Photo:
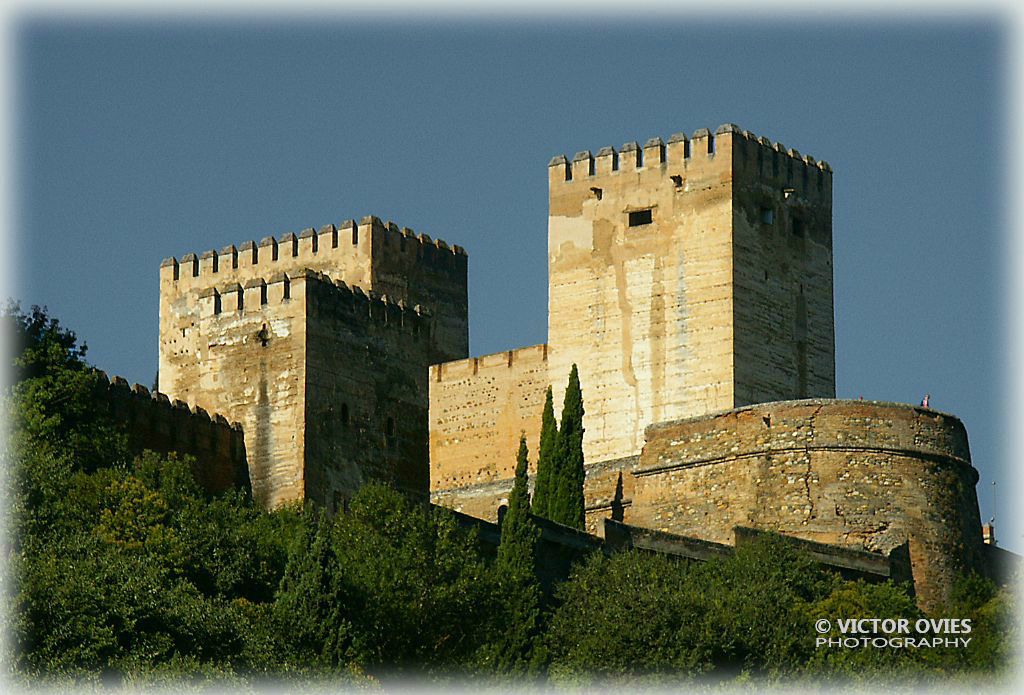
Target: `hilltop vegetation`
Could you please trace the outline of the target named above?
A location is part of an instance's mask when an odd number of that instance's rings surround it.
[[[258,509],[244,490],[209,496],[193,480],[187,460],[148,452],[133,459],[112,415],[91,397],[98,377],[74,335],[41,310],[8,309],[2,320],[13,341],[12,383],[2,396],[11,429],[6,452],[7,601],[8,675],[20,681],[108,685],[166,682],[256,684],[267,678],[295,685],[328,679],[370,686],[401,676],[441,681],[470,678],[513,678],[520,682],[580,685],[599,679],[642,681],[669,679],[729,680],[903,677],[918,680],[964,678],[1001,671],[1012,654],[1011,595],[976,577],[966,578],[944,615],[973,619],[972,641],[965,650],[816,649],[814,621],[823,617],[921,617],[905,586],[843,581],[775,539],[742,548],[730,559],[691,564],[641,552],[589,556],[552,594],[543,592],[536,577],[536,530],[528,513],[525,443],[519,451],[517,482],[505,520],[506,536],[496,556],[444,509],[416,503],[381,485],[367,485],[332,519],[313,508]]]

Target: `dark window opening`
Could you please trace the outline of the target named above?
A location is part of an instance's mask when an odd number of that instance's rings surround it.
[[[774,223],[774,210],[769,207],[765,207],[761,209],[760,215],[762,224],[770,225]]]
[[[220,314],[222,310],[221,299],[220,295],[215,293],[213,296],[214,310],[214,314]]]
[[[290,299],[290,281],[286,276],[283,282],[283,299]]]
[[[794,219],[792,223],[792,233],[794,237],[803,238],[804,236],[804,223],[798,219]]]
[[[628,223],[629,227],[633,227],[647,225],[652,223],[652,210],[649,209],[644,210],[629,212],[628,217]]]
[[[349,409],[347,403],[343,403],[341,407],[341,421],[343,426],[348,426],[350,418]]]
[[[767,282],[769,278],[769,274],[767,270],[765,270],[764,273],[764,281]]]
[[[262,284],[260,287],[260,301],[261,305],[265,305],[268,303],[268,299],[267,288],[266,284]]]
[[[389,417],[386,422],[385,432],[386,438],[386,443],[388,447],[394,447],[395,443],[396,433],[395,420],[391,417]]]
[[[707,143],[707,152],[709,155],[715,153],[715,135],[709,135]]]

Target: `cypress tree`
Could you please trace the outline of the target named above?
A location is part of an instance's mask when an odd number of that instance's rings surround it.
[[[555,522],[581,529],[585,526],[585,510],[583,489],[585,476],[582,444],[584,431],[583,424],[584,409],[577,366],[573,363],[565,395],[561,418],[561,425],[558,431],[556,465],[550,488],[549,511],[548,518]]]
[[[554,416],[552,390],[550,385],[547,390],[543,412],[532,510],[534,515],[549,519],[549,509],[553,472],[556,464],[558,437],[558,427]]]
[[[540,631],[540,588],[536,573],[536,548],[540,533],[530,514],[530,501],[527,484],[527,447],[524,435],[520,440],[515,479],[508,506],[502,522],[496,567],[499,573],[501,590],[504,595],[505,623],[501,636],[495,645],[494,661],[498,671],[506,673],[520,673],[531,670],[535,639]]]

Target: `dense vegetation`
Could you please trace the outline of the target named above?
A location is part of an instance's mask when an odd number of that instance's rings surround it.
[[[244,491],[210,497],[195,484],[186,461],[149,452],[133,459],[111,416],[93,396],[99,380],[74,336],[39,309],[24,313],[11,306],[2,319],[13,344],[12,382],[2,396],[11,426],[6,453],[7,602],[7,675],[20,680],[104,684],[174,681],[255,683],[270,678],[295,685],[327,678],[365,686],[405,676],[441,681],[482,677],[580,685],[598,679],[630,679],[868,678],[894,674],[917,679],[965,677],[999,671],[1011,655],[1011,595],[974,576],[963,581],[945,615],[972,618],[975,626],[969,648],[933,650],[815,649],[814,621],[819,618],[919,616],[903,586],[842,581],[776,539],[741,548],[732,559],[690,564],[640,552],[590,556],[551,592],[543,592],[536,576],[539,533],[529,513],[526,442],[520,443],[514,487],[503,522],[503,541],[496,553],[442,509],[412,502],[384,486],[366,485],[343,513],[329,519],[314,508],[258,509]]]

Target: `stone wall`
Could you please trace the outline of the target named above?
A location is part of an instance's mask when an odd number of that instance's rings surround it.
[[[429,485],[427,436],[428,430],[428,368],[433,348],[430,316],[385,300],[368,297],[360,289],[332,283],[328,277],[310,274],[305,280],[306,382],[305,420],[306,472],[305,498],[334,511],[367,479],[387,482],[413,494],[427,496]]]
[[[608,519],[622,520],[630,505],[634,481],[631,472],[638,463],[637,456],[585,466],[584,500],[585,504],[585,532],[599,536],[603,534],[603,520]],[[454,487],[435,486],[431,491],[431,502],[471,516],[490,521],[497,521],[499,507],[507,504],[514,480],[510,471],[505,478]],[[529,483],[531,494],[535,480],[535,454],[531,454],[531,470]]]
[[[735,405],[739,406],[788,398],[835,397],[834,328],[832,257],[832,170],[777,143],[733,133],[733,248]]]
[[[254,499],[269,507],[304,499],[306,373],[305,284],[282,273],[267,279],[247,283],[247,288],[220,294],[213,288],[181,297],[181,314],[189,321],[177,334],[162,332],[160,382],[172,397],[218,413],[243,424]]]
[[[546,344],[431,366],[429,374],[430,402],[430,430],[431,490],[450,489],[510,479],[514,476],[515,460],[521,433],[525,433],[530,454],[530,473],[535,474],[541,419],[548,380]]]
[[[171,401],[164,393],[152,392],[137,383],[131,387],[123,378],[114,376],[97,396],[110,405],[110,411],[115,421],[124,427],[132,453],[138,454],[147,449],[162,453],[172,452],[194,457],[192,471],[198,483],[209,492],[217,493],[236,488],[249,488],[250,484],[242,427],[237,423],[230,423],[220,414],[211,415],[200,407],[191,408],[180,400]]]
[[[731,542],[734,527],[741,526],[783,533],[810,541],[886,554],[908,541],[913,576],[922,605],[930,608],[944,600],[957,574],[972,570],[984,571],[980,523],[975,486],[979,475],[971,465],[966,432],[959,419],[940,412],[899,404],[856,401],[809,400],[760,404],[710,416],[659,424],[648,428],[648,440],[635,471],[635,488],[625,518],[626,523],[721,543]]]

